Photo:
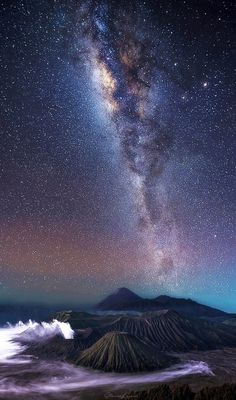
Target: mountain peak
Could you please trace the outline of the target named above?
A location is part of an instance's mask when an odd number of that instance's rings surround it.
[[[153,344],[144,342],[143,340],[126,332],[108,332],[92,346],[82,352],[76,361],[76,364],[108,372],[138,372],[158,369],[169,366],[173,363],[178,361],[178,360],[159,352]]]
[[[170,300],[174,298],[169,297],[171,296],[165,295],[160,295],[154,299],[157,300],[160,302],[165,302]]]
[[[129,289],[125,287],[120,287],[122,288],[118,288],[114,293],[115,294],[132,294],[133,296],[134,292],[133,292]]]
[[[127,305],[127,303],[131,304],[140,300],[141,298],[136,294],[129,289],[124,287],[121,287],[107,297],[97,305],[97,308],[107,310],[119,310],[123,305]]]
[[[181,313],[186,316],[203,317],[215,317],[219,316],[228,315],[222,311],[199,303],[190,299],[182,298],[177,298],[166,295],[161,295],[155,298],[151,299],[142,298],[133,292],[129,289],[125,287],[121,287],[107,297],[96,306],[97,309],[105,311],[137,311],[142,312],[163,310],[170,309]]]

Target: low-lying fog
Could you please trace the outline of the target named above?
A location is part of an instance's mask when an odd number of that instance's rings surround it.
[[[68,397],[65,398],[71,399],[69,393],[77,390],[82,391],[88,389],[105,387],[115,389],[122,387],[131,385],[164,382],[180,378],[184,376],[196,374],[209,375],[213,374],[207,363],[202,361],[195,361],[187,360],[181,364],[176,365],[172,368],[167,369],[160,372],[133,374],[126,374],[104,373],[76,367],[68,363],[51,361],[51,362],[45,361],[21,354],[27,345],[27,342],[43,341],[55,335],[61,334],[66,339],[73,338],[73,331],[68,323],[62,323],[55,320],[51,323],[42,322],[41,324],[30,321],[27,324],[19,323],[15,325],[10,325],[0,328],[0,394],[1,398],[17,398],[20,396],[27,396],[31,395],[57,393],[57,395],[68,392]],[[19,336],[24,340],[24,346],[16,341]]]

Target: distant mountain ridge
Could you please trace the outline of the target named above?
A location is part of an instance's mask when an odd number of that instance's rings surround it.
[[[226,316],[230,314],[221,310],[205,305],[199,303],[190,299],[179,298],[175,298],[170,296],[162,295],[152,299],[143,298],[139,296],[130,290],[123,287],[118,290],[107,297],[95,306],[96,310],[105,311],[138,311],[142,312],[149,311],[157,311],[166,309],[170,309],[181,313],[186,316],[197,317],[221,317]]]
[[[54,306],[39,304],[0,304],[0,325],[4,325],[8,322],[14,324],[20,321],[27,322],[29,319],[37,321],[41,321],[47,319],[48,315],[56,312],[62,306]]]

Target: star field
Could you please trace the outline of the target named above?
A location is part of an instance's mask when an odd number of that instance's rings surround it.
[[[1,139],[0,176],[0,300],[5,301],[36,301],[92,304],[116,287],[127,286],[145,296],[163,293],[189,297],[229,310],[236,310],[235,233],[236,222],[235,111],[235,7],[232,1],[104,1],[42,1],[1,2]]]

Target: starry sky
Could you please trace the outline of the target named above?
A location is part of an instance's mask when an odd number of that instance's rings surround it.
[[[236,311],[236,218],[235,63],[235,37],[236,11],[233,1],[165,0],[134,1],[92,0],[60,0],[1,1],[0,66],[1,70],[0,201],[0,302],[38,302],[92,305],[117,287],[126,286],[144,296],[150,297],[165,294],[188,297],[231,311]]]

